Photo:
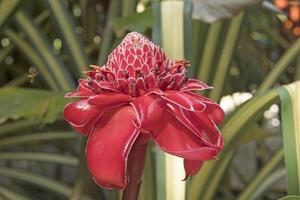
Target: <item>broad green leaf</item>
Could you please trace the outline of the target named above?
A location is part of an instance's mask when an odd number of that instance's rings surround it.
[[[151,27],[153,22],[152,14],[152,10],[150,9],[147,10],[141,13],[135,13],[128,16],[124,18],[114,18],[111,23],[113,29],[117,36],[118,35],[120,38],[125,32],[126,31],[136,31],[142,33],[144,33],[147,29]]]
[[[19,10],[15,15],[15,20],[19,27],[26,35],[36,49],[43,61],[49,69],[54,77],[57,81],[62,90],[72,90],[75,86],[74,81],[73,81],[69,72],[66,68],[62,62],[52,51],[52,49],[43,32],[39,29],[37,25],[31,17],[22,10]]]
[[[18,6],[21,2],[21,0],[2,0],[0,4],[0,28],[2,28],[5,23],[9,18],[10,20],[10,16],[12,16],[18,7]]]
[[[237,199],[238,200],[254,200],[256,199],[253,195],[260,186],[261,184],[268,176],[277,166],[283,159],[284,154],[283,153],[283,149],[281,149],[277,151],[270,159],[260,170],[250,182],[243,190],[242,192]]]
[[[0,121],[3,122],[9,119],[17,119],[21,118],[32,119],[42,119],[46,123],[50,123],[55,121],[61,113],[64,107],[69,100],[65,99],[62,93],[50,91],[34,89],[14,88],[7,87],[0,89]]]
[[[67,140],[74,139],[78,138],[78,135],[73,132],[64,132],[58,131],[56,132],[48,132],[31,134],[19,135],[5,138],[0,140],[0,148],[3,148],[16,145],[21,145],[29,143],[46,141],[53,140],[60,140],[65,139]]]
[[[32,152],[0,152],[0,160],[29,160],[36,161],[49,162],[61,164],[66,165],[76,166],[78,163],[78,159],[75,157],[70,156],[66,155],[56,154],[52,153]]]
[[[299,81],[292,84],[285,86],[276,90],[280,96],[281,102],[281,118],[282,122],[283,142],[285,158],[285,165],[287,170],[288,190],[288,194],[293,195],[300,195],[300,155],[299,151],[300,147],[300,127],[299,123],[300,117],[300,81]]]
[[[278,101],[278,97],[277,93],[273,91],[270,91],[264,95],[260,95],[250,100],[242,106],[225,121],[221,129],[225,142],[224,148],[219,155],[219,160],[206,162],[201,170],[201,173],[199,173],[193,177],[191,183],[188,194],[188,199],[195,200],[202,199],[209,200],[213,199],[220,182],[232,158],[241,138],[243,134],[253,123],[259,119],[264,111],[271,105]]]
[[[0,186],[0,198],[3,197],[6,199],[4,200],[30,200],[30,199],[20,194],[16,193],[16,191],[13,191],[7,188]]]
[[[77,68],[78,75],[81,75],[81,72],[87,69],[88,63],[86,55],[84,51],[83,45],[78,36],[76,35],[75,30],[75,25],[74,21],[71,16],[63,1],[61,1],[45,0],[46,4],[50,8],[51,12],[56,24],[58,25],[60,32],[63,37],[63,41],[72,57],[71,58],[74,62]]]

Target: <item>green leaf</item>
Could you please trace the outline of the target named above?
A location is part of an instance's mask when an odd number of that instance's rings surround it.
[[[292,45],[281,57],[276,63],[271,71],[264,79],[264,80],[258,89],[258,92],[263,92],[270,88],[280,76],[283,72],[288,66],[291,61],[299,54],[300,50],[300,38],[298,38]]]
[[[0,140],[0,148],[3,148],[16,145],[22,145],[27,143],[47,141],[50,140],[74,139],[78,138],[78,135],[73,132],[45,132],[43,133],[28,134],[24,135],[14,136],[6,138]]]
[[[21,195],[21,194],[16,193],[16,191],[13,191],[11,190],[0,186],[0,197],[4,197],[5,199],[6,200],[30,200],[30,199],[26,197]]]
[[[300,196],[293,195],[289,195],[289,196],[279,199],[280,200],[300,200]]]
[[[112,27],[115,33],[120,37],[126,32],[124,31],[136,31],[142,33],[144,33],[147,29],[151,27],[153,22],[152,11],[151,9],[148,9],[141,13],[135,13],[128,16],[124,18],[114,18],[111,23],[112,23]]]
[[[43,62],[43,61],[38,55],[38,54],[35,49],[30,46],[30,44],[17,33],[11,29],[6,29],[4,30],[4,34],[11,39],[14,44],[18,47],[17,50],[21,52],[25,57],[27,57],[38,70],[38,71],[43,77],[46,81],[50,88],[54,90],[59,90],[59,88],[56,82],[55,83],[55,78],[51,74],[49,70]]]
[[[21,118],[32,119],[42,119],[46,123],[50,123],[55,121],[61,113],[64,107],[69,100],[65,99],[62,93],[50,91],[34,89],[30,89],[16,88],[7,87],[0,89],[0,121],[3,122],[9,119],[17,119]]]
[[[199,66],[203,57],[205,45],[205,42],[203,42],[207,40],[208,33],[207,35],[210,26],[207,24],[201,21],[197,20],[193,20],[192,23],[192,40],[191,38],[192,44],[192,50],[191,67],[190,72],[191,70],[192,77],[197,77],[198,71],[199,73]]]
[[[284,178],[285,178],[286,174],[286,170],[285,168],[281,168],[273,172],[260,183],[258,188],[251,194],[251,198],[254,199],[262,199],[262,196],[268,192],[272,189],[273,189],[276,184]]]
[[[281,149],[277,151],[271,158],[260,170],[250,182],[243,190],[242,192],[237,199],[238,200],[254,200],[256,199],[253,195],[260,186],[262,183],[275,168],[283,159],[284,154],[283,153],[283,149]]]
[[[39,161],[56,163],[66,165],[76,166],[78,163],[78,159],[75,157],[70,156],[51,153],[33,152],[20,152],[22,153],[16,152],[6,152],[4,153],[0,153],[0,160],[26,160]]]
[[[255,141],[264,140],[271,137],[275,137],[279,135],[275,133],[270,133],[266,131],[266,130],[261,127],[257,125],[247,131],[245,133],[241,138],[240,141],[241,144],[246,143],[247,143]]]
[[[14,169],[12,169],[4,167],[0,167],[0,175],[2,176],[11,177],[17,179],[34,184],[35,185],[44,188],[48,190],[52,190],[58,194],[65,196],[69,196],[71,192],[71,188],[68,186],[62,183],[50,178],[40,175],[36,174],[26,171]]]
[[[103,40],[101,43],[101,49],[99,53],[97,63],[98,65],[102,65],[104,64],[111,49],[111,45],[114,37],[112,27],[111,21],[120,14],[120,4],[119,0],[111,0],[109,3],[109,8],[108,12],[107,19],[103,36]]]
[[[161,20],[162,46],[169,57],[176,60],[185,58],[185,43],[184,39],[187,32],[184,28],[185,16],[185,1],[161,1]],[[165,178],[166,198],[158,198],[161,199],[184,199],[185,195],[185,182],[180,180],[186,175],[182,166],[182,159],[177,157],[165,154]]]
[[[71,77],[70,74],[62,62],[52,51],[52,49],[43,32],[39,29],[37,25],[31,17],[22,10],[19,10],[15,15],[15,21],[17,22],[18,26],[26,35],[36,49],[43,61],[49,69],[59,84],[62,90],[72,90],[75,86],[74,82]]]
[[[201,62],[200,60],[198,75],[197,74],[198,79],[202,81],[207,82],[209,81],[209,76],[212,71],[212,64],[216,57],[215,52],[216,54],[219,39],[223,22],[221,21],[220,21],[210,25],[207,35],[207,39],[206,39],[202,57]]]
[[[230,66],[233,55],[234,54],[239,35],[242,24],[243,19],[244,17],[244,13],[242,12],[237,16],[230,21],[230,23],[229,28],[227,32],[226,37],[222,50],[220,58],[219,57],[218,62],[212,85],[214,88],[210,93],[209,97],[217,102],[220,100],[227,76]]]
[[[276,90],[280,96],[281,102],[281,116],[282,122],[283,142],[285,158],[285,165],[287,170],[288,190],[288,194],[293,195],[300,195],[300,157],[299,153],[300,145],[300,124],[299,126],[300,114],[300,83],[299,81],[292,84],[285,86]]]
[[[132,13],[136,11],[136,7],[138,2],[138,0],[122,0],[122,16],[125,17],[129,16]]]
[[[245,131],[255,122],[259,119],[264,111],[271,105],[278,101],[278,97],[277,93],[273,91],[270,91],[264,95],[260,95],[250,100],[244,104],[225,121],[221,129],[221,132],[223,135],[225,143],[224,149],[222,151],[219,155],[219,161],[210,161],[205,163],[201,170],[201,172],[194,176],[191,183],[188,195],[188,199],[202,199],[209,200],[213,199],[220,182],[232,158],[242,136]]]
[[[69,53],[72,57],[72,59],[74,62],[77,68],[78,75],[81,75],[81,72],[87,69],[88,64],[88,60],[84,51],[83,45],[79,38],[76,34],[75,29],[75,23],[70,14],[63,1],[61,1],[45,0],[46,4],[50,9],[52,13],[53,18],[55,22],[58,26],[61,34],[62,35],[64,40],[63,41],[67,48]]]
[[[12,16],[15,12],[17,10],[18,6],[21,2],[21,0],[2,0],[0,4],[0,28],[2,28],[5,23],[9,18],[10,20],[10,16]]]
[[[42,123],[41,120],[37,119],[33,119],[35,120],[21,120],[8,123],[4,124],[0,126],[0,136],[2,137],[8,134],[15,133],[13,132],[17,131],[21,129],[24,130],[24,129],[33,127],[38,125]]]
[[[154,164],[153,160],[154,161],[152,153],[152,145],[150,144],[147,151],[145,167],[143,176],[141,188],[140,197],[141,200],[152,200],[156,198],[155,195],[155,183]]]

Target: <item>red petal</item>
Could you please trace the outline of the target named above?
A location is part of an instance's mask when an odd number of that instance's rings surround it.
[[[212,148],[208,147],[202,143],[200,139],[190,131],[168,112],[164,112],[164,114],[160,122],[160,126],[154,135],[154,140],[160,147],[164,151],[171,154],[191,160],[199,160],[203,161],[206,160],[215,159],[214,158],[218,152],[217,150]]]
[[[95,95],[95,91],[94,93],[91,89],[90,90],[88,84],[86,80],[80,79],[79,81],[79,85],[77,89],[77,91],[67,93],[65,96],[66,97],[88,97],[94,95]]]
[[[153,132],[157,127],[160,119],[164,110],[164,106],[161,101],[161,98],[156,95],[150,95],[148,96],[143,96],[139,97],[132,102],[131,103],[131,104],[136,112],[139,119],[140,128],[142,132],[147,133]]]
[[[207,84],[199,80],[195,79],[189,79],[180,87],[180,91],[186,92],[184,91],[200,90],[211,89],[212,87],[207,85]]]
[[[127,184],[126,169],[127,159],[130,151],[137,137],[139,132],[134,126],[133,122],[136,118],[133,109],[129,105],[121,108],[115,109],[105,113],[93,131],[88,140],[86,150],[86,156],[88,167],[95,181],[100,185],[106,188],[113,188],[124,189]]]
[[[182,109],[179,107],[173,104],[168,104],[167,106],[172,115],[177,118],[180,122],[196,135],[207,145],[213,148],[216,148],[220,150],[223,146],[223,139],[220,132],[216,126],[208,116],[205,112],[193,112]]]
[[[101,94],[92,96],[88,99],[88,103],[99,108],[104,109],[108,107],[116,106],[122,104],[123,104],[132,100],[132,97],[128,95],[116,93],[105,93]]]
[[[151,73],[147,75],[146,80],[147,86],[149,90],[152,90],[155,86],[155,80],[156,82],[155,77],[156,76],[152,73]]]
[[[190,92],[187,93],[187,94],[195,98],[199,101],[200,101],[206,105],[205,113],[207,113],[210,117],[216,124],[220,124],[223,120],[225,116],[225,114],[223,110],[217,103],[210,99],[200,95]]]
[[[121,92],[117,89],[119,88],[117,88],[111,83],[103,82],[99,82],[98,85],[100,88],[111,91],[118,93]]]
[[[199,161],[189,160],[185,159],[184,162],[184,166],[186,174],[186,176],[185,180],[190,176],[192,176],[196,174],[201,168],[203,164],[203,161]]]
[[[179,91],[175,91],[172,90],[164,92],[166,93],[164,94],[166,95],[160,96],[169,102],[175,104],[184,109],[192,111],[202,111],[207,107],[201,101],[197,101],[197,99],[185,93]]]
[[[70,103],[65,106],[64,111],[64,116],[65,120],[69,122],[76,130],[85,135],[89,134],[90,131],[92,127],[91,126],[90,121],[94,121],[95,118],[100,116],[102,112],[102,111],[94,107],[87,103],[87,99],[83,100],[82,100],[75,102]]]

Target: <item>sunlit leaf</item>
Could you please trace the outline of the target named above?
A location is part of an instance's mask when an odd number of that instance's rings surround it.
[[[278,89],[277,90],[281,100],[281,114],[282,122],[283,142],[285,158],[285,164],[287,171],[288,194],[293,195],[300,195],[300,157],[299,153],[300,145],[300,124],[299,126],[300,114],[300,83],[299,81],[292,84],[283,87]]]

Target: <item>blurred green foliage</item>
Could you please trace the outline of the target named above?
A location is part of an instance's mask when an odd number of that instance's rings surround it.
[[[121,198],[118,191],[101,189],[93,183],[86,168],[84,160],[84,140],[63,121],[62,114],[63,106],[69,101],[63,98],[63,93],[75,89],[77,79],[83,76],[82,72],[88,68],[88,64],[103,64],[111,51],[129,31],[138,31],[161,44],[164,37],[169,37],[162,30],[164,13],[161,12],[160,1],[140,0],[76,0],[49,0],[39,1],[1,0],[0,5],[0,86],[0,183],[0,198],[12,200],[25,199],[107,199],[112,200]],[[270,126],[270,121],[278,119],[278,114],[272,118],[264,117],[265,112],[272,105],[280,103],[278,95],[271,87],[291,83],[300,79],[300,40],[282,26],[282,14],[269,10],[260,4],[246,8],[236,16],[209,24],[191,17],[189,2],[182,10],[184,18],[182,29],[178,28],[176,21],[169,20],[172,31],[182,31],[185,55],[191,58],[190,76],[197,77],[216,88],[204,94],[218,101],[224,96],[238,92],[246,92],[256,96],[235,109],[234,113],[228,113],[225,121],[220,127],[224,136],[226,144],[219,161],[208,162],[199,174],[186,182],[186,198],[191,200],[204,199],[277,199],[286,195],[288,189],[273,185],[286,177],[282,163],[283,157],[280,126]],[[158,156],[153,148],[148,156],[144,180],[140,197],[149,200],[164,196],[162,189],[156,183],[163,179],[157,176],[159,167],[163,167],[154,162]],[[244,175],[245,162],[236,164],[235,159],[240,156],[239,150],[252,143],[251,151],[255,153],[255,175]],[[270,148],[274,141],[280,144],[275,148]]]

